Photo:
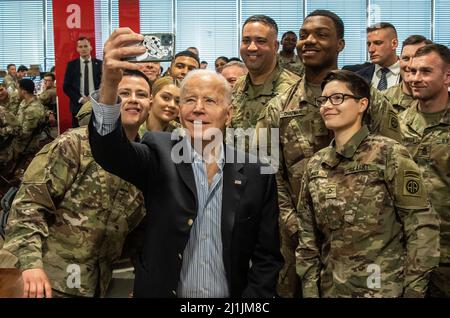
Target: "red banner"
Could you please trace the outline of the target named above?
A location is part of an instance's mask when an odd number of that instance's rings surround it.
[[[95,57],[95,23],[94,0],[53,0],[54,41],[55,55],[55,71],[57,80],[58,110],[58,116],[59,132],[62,133],[72,126],[71,115],[69,108],[69,98],[63,91],[63,85],[67,64],[70,61],[80,56],[76,50],[76,45],[77,39],[81,36],[89,37],[92,48],[91,56]]]
[[[128,27],[137,33],[140,33],[140,11],[139,0],[119,0],[119,27]]]

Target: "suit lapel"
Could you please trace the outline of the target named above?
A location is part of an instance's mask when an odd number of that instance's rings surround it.
[[[241,197],[246,185],[247,179],[241,172],[244,165],[240,163],[225,163],[223,174],[223,188],[222,205],[221,226],[224,264],[228,279],[230,279],[231,263],[231,249],[232,237],[235,220]],[[236,152],[231,148],[225,145],[225,158],[227,158],[226,153],[230,151],[234,152],[234,158],[236,158]]]
[[[175,164],[177,170],[180,177],[184,183],[188,188],[194,197],[195,203],[195,208],[197,211],[198,205],[198,196],[195,181],[195,177],[193,171],[192,165],[190,162],[190,158],[184,158],[184,161]],[[176,143],[184,142],[182,138],[181,138],[172,145],[174,145],[174,147]],[[183,158],[184,156],[184,148],[181,148],[181,152],[180,154]],[[186,161],[188,162],[183,162]]]

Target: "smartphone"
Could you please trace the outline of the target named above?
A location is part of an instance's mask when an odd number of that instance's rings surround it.
[[[144,46],[147,50],[145,53],[138,56],[129,57],[124,59],[130,62],[134,62],[139,63],[139,62],[160,61],[171,61],[173,58],[175,50],[175,35],[172,33],[154,33],[150,34],[143,34],[144,40],[135,45]]]

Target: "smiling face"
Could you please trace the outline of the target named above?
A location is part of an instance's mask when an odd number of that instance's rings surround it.
[[[141,62],[143,63],[139,63],[139,70],[145,74],[151,82],[153,82],[159,77],[161,73],[160,62]]]
[[[154,97],[151,103],[151,108],[150,112],[159,120],[165,123],[169,123],[171,121],[176,119],[179,113],[180,90],[177,86],[173,84],[163,86]]]
[[[418,49],[426,45],[425,43],[420,43],[416,44],[410,45],[405,45],[402,50],[400,57],[400,74],[402,78],[402,80],[409,84],[409,66],[413,57]]]
[[[240,54],[250,73],[258,75],[260,74],[264,74],[271,71],[276,64],[276,56],[279,46],[277,39],[276,31],[268,25],[261,22],[249,22],[244,27],[242,33],[242,39],[240,49]]]
[[[16,67],[15,65],[11,65],[7,70],[8,74],[12,76],[13,77],[15,77],[17,73]]]
[[[232,65],[227,67],[223,69],[221,73],[233,88],[235,84],[239,77],[246,75],[248,71],[245,69],[241,67],[236,65]]]
[[[296,47],[297,41],[297,36],[293,33],[287,33],[283,38],[281,41],[282,49],[282,51],[286,52],[293,53]]]
[[[345,44],[343,39],[339,39],[337,33],[335,25],[331,18],[324,16],[309,16],[304,22],[300,30],[300,38],[297,44],[297,53],[303,61],[306,67],[311,67],[317,69],[326,69],[334,66],[337,62],[339,52],[343,50]]]
[[[432,99],[436,96],[443,92],[446,92],[450,83],[450,67],[444,63],[444,62],[436,52],[432,52],[418,57],[414,57],[411,62],[410,67],[409,83],[412,89],[413,97],[423,101],[427,101]]]
[[[215,74],[207,73],[197,73],[189,77],[186,82],[182,84],[180,103],[180,118],[182,125],[186,128],[193,139],[209,140],[207,129],[214,128],[223,131],[230,124],[232,116],[232,110],[230,96],[230,91],[227,91],[224,85],[229,85],[225,81],[220,80]],[[201,129],[201,135],[194,134],[194,125]]]
[[[359,100],[351,97],[345,97],[343,103],[339,105],[332,105],[329,99],[325,104],[320,107],[320,113],[324,121],[327,128],[332,130],[336,133],[338,131],[343,131],[349,129],[355,130],[355,132],[361,127],[362,117],[364,112],[368,105],[368,101],[365,97]],[[337,80],[333,80],[325,85],[322,95],[325,96],[329,96],[338,93],[354,95],[345,83]]]
[[[189,72],[195,69],[199,69],[199,64],[194,58],[187,56],[178,56],[172,63],[170,67],[170,73],[172,77],[180,81],[182,81],[187,74]]]
[[[122,78],[118,88],[118,95],[122,98],[121,109],[121,119],[123,127],[138,128],[147,119],[150,107],[151,96],[150,93],[150,88],[145,79],[139,76],[133,76],[127,75]]]

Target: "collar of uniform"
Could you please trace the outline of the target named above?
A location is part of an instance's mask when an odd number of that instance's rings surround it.
[[[408,126],[416,132],[422,135],[423,132],[425,128],[421,127],[416,127],[415,122],[418,122],[414,119],[419,115],[418,105],[419,107],[419,101],[415,99],[409,108],[405,110],[404,120],[404,124]],[[443,116],[439,123],[442,124],[446,125],[450,125],[450,95],[449,93],[449,98],[447,102],[447,106]]]
[[[306,77],[304,74],[301,78],[298,90],[297,89],[300,104],[308,103],[309,104],[316,106],[315,99],[312,90],[307,87],[306,82]]]
[[[244,91],[246,91],[249,98],[253,99],[259,96],[266,95],[268,96],[273,95],[274,84],[279,77],[283,69],[278,62],[277,65],[269,76],[264,83],[261,88],[252,84],[249,73],[246,76],[245,82],[246,82]]]
[[[31,104],[36,100],[37,100],[37,97],[33,96],[33,98],[28,102],[24,99],[22,100],[23,104],[22,107],[27,107]]]
[[[396,76],[398,76],[400,73],[400,63],[398,59],[397,60],[394,64],[393,64],[387,67],[390,71],[392,73]],[[383,67],[377,64],[375,64],[375,71],[378,76],[379,77],[380,77],[380,73],[379,72]]]
[[[335,152],[348,159],[352,158],[362,142],[369,134],[370,132],[366,125],[362,126],[358,132],[353,135],[350,139],[343,147],[340,151],[336,150],[335,141],[335,140],[332,141],[332,145],[335,150]]]

